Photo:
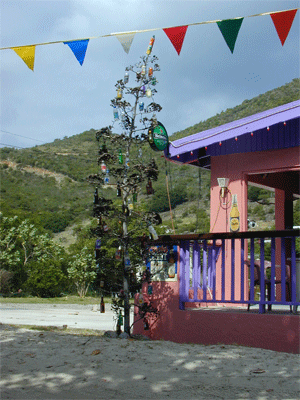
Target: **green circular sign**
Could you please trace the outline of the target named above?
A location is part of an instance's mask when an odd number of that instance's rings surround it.
[[[154,126],[152,125],[149,129],[148,133],[148,137],[149,143],[152,149],[156,151],[162,151],[166,149],[168,145],[168,135],[166,130],[164,126],[159,122]]]

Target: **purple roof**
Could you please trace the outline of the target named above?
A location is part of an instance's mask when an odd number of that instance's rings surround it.
[[[271,150],[299,146],[299,130],[300,108],[300,99],[291,103],[286,104],[230,123],[182,138],[170,143],[169,148],[165,150],[165,157],[179,163],[189,163],[206,168],[210,168],[210,157],[215,156],[229,154]]]

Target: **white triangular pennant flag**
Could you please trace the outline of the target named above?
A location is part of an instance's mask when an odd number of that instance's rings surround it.
[[[126,34],[116,35],[117,38],[121,44],[125,52],[128,54],[133,40],[135,35],[135,33],[131,34]]]

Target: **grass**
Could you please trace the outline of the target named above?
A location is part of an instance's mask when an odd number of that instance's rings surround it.
[[[67,296],[51,298],[29,297],[0,297],[0,303],[10,303],[43,304],[81,304],[85,305],[96,304],[100,304],[101,297],[89,297],[81,298],[75,295],[67,295]],[[111,303],[112,301],[110,297],[105,297],[104,300],[105,303]]]
[[[87,305],[100,304],[101,297],[89,297],[81,298],[75,295],[68,295],[61,297],[50,298],[30,297],[0,297],[0,303],[13,303],[18,304],[16,303],[27,304],[78,304]],[[104,297],[104,303],[112,303],[112,297]],[[130,298],[130,304],[133,304],[134,300]]]

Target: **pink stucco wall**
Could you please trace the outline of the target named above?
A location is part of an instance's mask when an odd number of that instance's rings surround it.
[[[298,354],[300,350],[299,324],[300,320],[299,315],[287,315],[257,314],[246,312],[207,310],[200,309],[192,310],[188,308],[184,310],[179,310],[179,282],[152,282],[153,292],[152,296],[147,296],[147,284],[144,285],[144,300],[153,302],[151,303],[159,309],[159,316],[150,321],[150,330],[144,330],[143,320],[134,323],[133,332],[145,335],[154,340],[164,339],[180,343],[195,343],[209,345],[220,343],[230,345],[234,344]],[[139,319],[138,314],[134,320]],[[138,312],[137,306],[134,313]]]

